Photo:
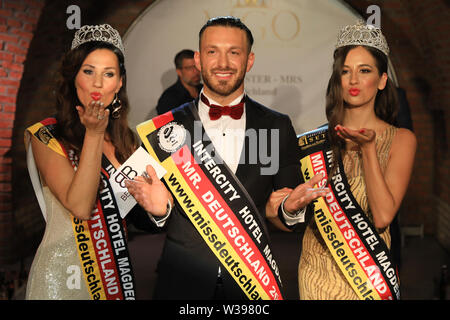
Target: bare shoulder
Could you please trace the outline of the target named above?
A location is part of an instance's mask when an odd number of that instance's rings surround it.
[[[410,130],[405,128],[398,128],[393,142],[402,144],[405,143],[415,147],[417,143],[416,135]]]
[[[411,130],[404,128],[398,128],[396,133],[393,139],[391,149],[391,153],[397,151],[401,153],[406,152],[412,152],[414,154],[416,150],[417,144],[417,140],[415,135]]]

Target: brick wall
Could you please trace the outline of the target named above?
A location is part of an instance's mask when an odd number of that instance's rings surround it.
[[[13,211],[12,193],[14,189],[12,182],[12,157],[11,153],[13,130],[15,118],[17,98],[28,50],[40,15],[41,9],[44,4],[44,0],[0,0],[0,263],[9,257],[14,256],[20,247],[15,241],[16,237],[15,218]]]
[[[27,173],[23,140],[23,132],[27,126],[51,114],[53,101],[52,90],[54,74],[61,56],[69,47],[73,31],[66,29],[66,7],[74,3],[81,7],[81,24],[102,23],[106,22],[115,26],[122,35],[137,17],[154,0],[98,0],[94,1],[64,0],[32,1],[0,0],[0,223],[0,263],[13,261],[23,255],[33,252],[40,241],[44,225]],[[391,59],[396,70],[400,86],[406,90],[411,109],[413,124],[418,140],[418,147],[413,176],[401,210],[401,224],[424,224],[426,234],[436,234],[439,239],[448,243],[448,228],[441,222],[449,217],[449,167],[448,145],[449,137],[450,51],[449,41],[446,36],[450,30],[449,6],[445,0],[376,0],[347,0],[348,4],[364,15],[368,5],[377,4],[381,9],[383,30],[391,47]]]

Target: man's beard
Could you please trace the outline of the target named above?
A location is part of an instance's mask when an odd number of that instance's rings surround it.
[[[206,69],[202,68],[202,77],[204,85],[208,87],[211,91],[219,95],[224,97],[228,96],[234,92],[240,87],[244,80],[245,76],[245,72],[239,75],[235,82],[236,83],[230,83],[229,81],[221,80],[218,81],[218,85],[214,85],[210,79],[208,73],[204,71]],[[220,71],[229,71],[231,70],[219,70]],[[244,66],[243,70],[247,69]],[[211,72],[213,72],[218,71],[216,70],[215,70]],[[232,70],[231,71],[235,71],[236,70]]]

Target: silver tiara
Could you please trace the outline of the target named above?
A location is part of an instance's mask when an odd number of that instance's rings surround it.
[[[121,51],[124,56],[125,52],[122,42],[119,32],[113,28],[108,24],[104,24],[100,25],[86,25],[80,28],[75,34],[74,38],[72,42],[71,49],[77,48],[79,46],[84,43],[92,41],[100,41],[109,43],[113,45]]]
[[[380,29],[372,25],[366,25],[363,20],[359,20],[356,25],[352,25],[346,26],[339,31],[337,42],[336,49],[340,47],[351,45],[358,45],[369,46],[377,49],[383,52],[387,57],[389,54],[389,48],[386,40]]]

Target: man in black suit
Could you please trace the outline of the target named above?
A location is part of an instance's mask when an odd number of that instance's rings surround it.
[[[325,192],[313,193],[310,188],[320,179],[313,179],[304,184],[301,175],[296,134],[288,116],[267,108],[246,96],[244,90],[244,76],[251,68],[254,61],[254,54],[251,50],[253,39],[251,32],[239,19],[232,17],[220,17],[210,19],[201,30],[199,36],[199,51],[195,53],[195,62],[202,75],[204,86],[199,98],[195,103],[200,121],[214,148],[247,191],[258,210],[263,222],[266,217],[266,205],[274,190],[288,187],[305,196],[303,200],[295,203],[289,197],[283,198],[289,189],[281,190],[282,198],[278,195],[279,213],[268,218],[276,225],[287,230],[303,219],[308,203],[320,196],[324,196]],[[167,237],[158,267],[158,277],[155,290],[155,299],[246,299],[244,292],[209,248],[177,202],[167,221]],[[223,115],[219,117],[210,112],[214,105],[224,109],[229,105],[243,106],[243,112],[241,116]],[[193,107],[189,103],[177,108],[178,112]],[[264,221],[263,228],[267,228]],[[286,200],[280,205],[282,199]]]
[[[164,113],[196,98],[197,98],[202,86],[200,82],[200,72],[196,67],[194,61],[194,51],[188,49],[184,49],[177,53],[174,59],[175,66],[178,77],[175,83],[164,91],[160,97],[156,108],[159,115]]]

